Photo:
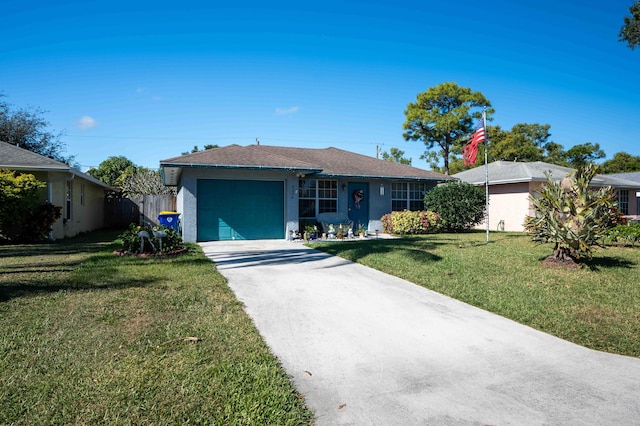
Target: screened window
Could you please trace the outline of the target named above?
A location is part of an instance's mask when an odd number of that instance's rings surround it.
[[[424,210],[424,196],[428,189],[427,183],[407,182],[398,182],[396,183],[392,183],[392,211],[401,211],[406,210],[417,211]]]
[[[629,213],[629,191],[627,190],[618,190],[617,193],[618,202],[618,206],[623,215],[628,215]]]
[[[332,212],[337,212],[338,185],[336,180],[299,180],[299,218],[315,218],[319,213]]]

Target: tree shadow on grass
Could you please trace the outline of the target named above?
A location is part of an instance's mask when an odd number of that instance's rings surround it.
[[[400,251],[404,252],[415,261],[436,261],[441,260],[441,257],[433,254],[428,250],[434,250],[438,245],[449,244],[451,242],[441,242],[416,238],[407,237],[403,238],[355,241],[325,243],[311,246],[314,248],[332,255],[338,256],[355,261],[365,256]]]
[[[45,255],[70,255],[82,253],[94,253],[110,249],[115,249],[118,245],[113,242],[119,234],[117,231],[96,231],[68,239],[52,242],[45,242],[29,244],[0,244],[0,258],[7,257],[22,257],[26,260],[32,256],[39,257]]]
[[[585,266],[586,266],[593,271],[598,271],[602,269],[611,268],[623,268],[630,269],[636,267],[637,263],[623,258],[613,257],[593,257],[592,259],[584,262]]]
[[[112,231],[86,234],[79,237],[54,243],[11,245],[0,246],[0,257],[19,258],[17,264],[13,258],[11,262],[3,262],[0,258],[0,302],[22,297],[29,297],[63,291],[84,291],[107,290],[142,287],[153,284],[153,279],[121,277],[118,272],[118,264],[114,264],[116,257],[111,253],[117,245],[112,242],[117,235]],[[67,255],[83,255],[68,261]],[[136,262],[136,259],[122,261]]]
[[[42,281],[24,281],[14,280],[0,284],[0,302],[5,302],[15,298],[28,297],[54,293],[62,291],[84,291],[107,290],[115,290],[127,288],[140,288],[153,284],[154,280],[144,279],[129,279],[125,280],[116,280],[104,283],[84,282],[70,282],[62,280]]]

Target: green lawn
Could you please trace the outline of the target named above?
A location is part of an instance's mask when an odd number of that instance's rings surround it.
[[[103,424],[261,424],[294,425],[312,423],[312,415],[277,361],[270,353],[253,324],[220,275],[196,245],[190,245],[188,254],[170,258],[135,258],[113,256],[115,233],[93,233],[84,237],[53,244],[0,246],[0,424]],[[178,340],[185,337],[197,337],[198,341]]]
[[[315,248],[346,258],[408,280],[430,289],[587,347],[608,352],[640,357],[640,249],[616,247],[596,250],[593,260],[580,270],[566,270],[542,266],[540,262],[552,252],[552,245],[535,245],[527,235],[511,233],[493,233],[487,245],[484,232],[464,234],[438,234],[390,240],[373,240],[313,244]]]

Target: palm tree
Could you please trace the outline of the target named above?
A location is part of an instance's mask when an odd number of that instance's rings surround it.
[[[593,246],[602,246],[604,232],[618,223],[620,219],[614,189],[610,187],[603,187],[596,190],[588,187],[598,168],[592,164],[586,164],[559,181],[553,181],[550,174],[547,174],[547,181],[529,198],[535,212],[535,216],[528,216],[525,220],[525,229],[531,234],[534,241],[555,243],[554,252],[550,257],[558,261],[573,262],[582,258],[591,259]]]

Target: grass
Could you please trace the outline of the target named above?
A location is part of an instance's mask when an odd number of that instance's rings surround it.
[[[223,278],[196,245],[190,245],[187,254],[171,258],[139,258],[113,256],[115,233],[93,233],[83,237],[53,244],[0,246],[0,424],[183,424],[187,423],[232,425],[249,424],[295,425],[312,423],[312,415],[233,294]],[[197,342],[178,339],[197,336]]]
[[[581,345],[598,350],[640,358],[640,283],[639,279],[640,250],[636,248],[615,247],[597,250],[593,259],[582,269],[572,270],[544,267],[540,262],[552,253],[552,245],[535,245],[527,235],[511,233],[492,233],[489,244],[485,242],[485,235],[480,233],[463,234],[439,234],[388,240],[320,243],[313,246],[318,249],[377,269],[462,301]]]

